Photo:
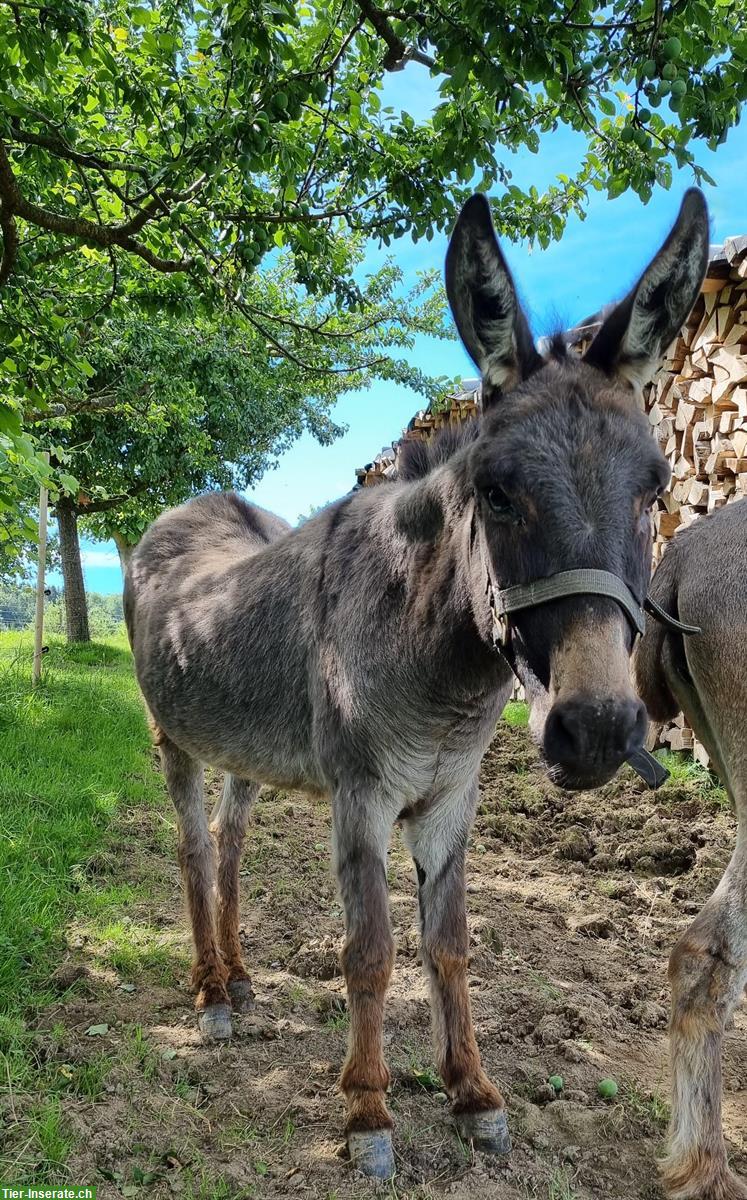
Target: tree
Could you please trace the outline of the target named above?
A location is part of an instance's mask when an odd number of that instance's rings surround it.
[[[718,144],[736,122],[747,91],[745,13],[742,0],[617,0],[604,4],[531,0],[518,6],[495,0],[325,0],[305,6],[286,0],[157,0],[133,4],[121,0],[0,0],[0,284],[5,290],[0,335],[8,351],[0,367],[0,498],[15,503],[9,465],[39,473],[33,445],[18,424],[18,413],[81,403],[92,368],[86,353],[93,325],[124,298],[178,307],[198,297],[205,310],[237,309],[279,358],[300,357],[294,343],[323,334],[295,328],[278,308],[258,303],[249,286],[266,254],[287,246],[294,290],[332,298],[339,311],[364,310],[350,249],[351,231],[388,242],[407,233],[419,239],[447,226],[468,188],[504,185],[496,203],[498,222],[508,236],[559,237],[569,211],[582,213],[591,187],[614,196],[632,186],[645,200],[655,185],[669,186],[673,162],[695,166],[691,138]],[[589,149],[574,177],[562,176],[543,195],[511,185],[504,152],[525,146],[532,150],[559,123],[586,133]],[[431,73],[440,83],[433,116],[418,121],[381,103],[385,75],[406,67]],[[337,371],[347,366],[340,338]]]
[[[416,332],[448,336],[441,289],[432,275],[423,275],[412,291],[401,294],[401,273],[389,263],[360,283],[368,320],[338,318],[324,303],[292,296],[292,264],[283,256],[247,293],[259,303],[271,303],[301,328],[299,349],[308,328],[323,326],[326,336],[303,347],[304,367],[287,354],[268,365],[266,343],[258,331],[233,309],[212,316],[144,317],[139,311],[107,320],[87,352],[92,368],[90,394],[78,410],[55,419],[53,455],[78,480],[78,494],[59,497],[56,504],[70,641],[88,640],[84,588],[76,525],[80,517],[95,536],[115,539],[122,559],[158,513],[198,492],[217,487],[248,488],[305,428],[324,444],[340,432],[328,414],[340,391],[376,376],[395,380],[427,394],[445,382],[429,379],[391,353],[410,345]],[[349,362],[361,364],[357,370],[335,371],[335,339],[343,333]],[[38,424],[50,424],[40,413]]]

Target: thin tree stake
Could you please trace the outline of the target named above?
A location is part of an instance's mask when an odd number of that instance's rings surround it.
[[[43,638],[47,533],[48,489],[43,484],[40,489],[39,514],[38,567],[37,573],[34,651],[32,674],[32,681],[34,687],[40,683],[43,649]],[[45,452],[43,456],[45,463],[49,465],[49,453]]]

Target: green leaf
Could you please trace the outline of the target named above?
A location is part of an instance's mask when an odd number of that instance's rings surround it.
[[[21,435],[21,421],[19,413],[0,401],[0,433],[10,435],[15,437]]]
[[[621,175],[610,179],[607,189],[607,196],[610,200],[615,198],[624,193],[629,185],[629,181],[627,176]]]

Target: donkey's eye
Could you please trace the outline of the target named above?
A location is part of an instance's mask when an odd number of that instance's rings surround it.
[[[517,523],[523,523],[523,519],[512,504],[504,492],[499,487],[492,487],[486,490],[485,495],[489,507],[494,515],[501,520]]]
[[[666,490],[666,485],[661,484],[657,486],[650,492],[646,495],[644,505],[645,511],[650,512],[658,500],[662,497]]]

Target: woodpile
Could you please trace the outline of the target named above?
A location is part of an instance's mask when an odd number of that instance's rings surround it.
[[[712,247],[708,270],[698,299],[689,320],[666,353],[661,370],[646,392],[644,402],[652,430],[672,468],[672,484],[654,514],[655,530],[654,558],[657,562],[669,538],[698,517],[747,494],[747,236],[730,238],[721,247]],[[474,418],[479,410],[478,382],[468,382],[461,391],[413,418],[401,440],[431,437],[446,425]],[[691,753],[705,766],[708,756],[680,715],[673,724],[659,731],[657,744]],[[395,475],[399,441],[388,447],[367,467],[357,471],[358,486],[369,486]],[[594,332],[594,324],[569,334],[568,342],[581,354]]]
[[[399,447],[404,440],[427,440],[445,427],[458,425],[477,416],[479,409],[479,382],[465,380],[461,392],[444,396],[436,405],[416,413],[409,423],[400,440],[383,449],[372,462],[356,470],[357,486],[372,486],[396,475],[396,458]]]
[[[646,398],[649,420],[672,469],[672,483],[655,516],[657,558],[676,529],[689,525],[698,515],[715,510],[733,498],[747,495],[747,237],[730,239],[712,255],[704,285],[690,319],[668,351],[664,363]]]

